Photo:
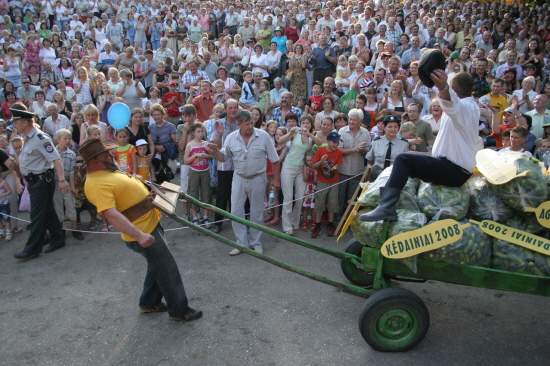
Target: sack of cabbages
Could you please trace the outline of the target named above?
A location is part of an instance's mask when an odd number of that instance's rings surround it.
[[[537,160],[531,158],[525,154],[503,152],[502,155],[507,162],[515,165],[517,173],[527,172],[527,176],[518,177],[506,183],[493,186],[495,194],[508,205],[518,211],[522,212],[529,207],[536,208],[543,202],[547,200],[548,190],[546,179]]]
[[[460,220],[464,218],[468,212],[469,202],[468,190],[464,187],[450,187],[423,182],[419,186],[417,197],[420,210],[430,219],[438,220],[449,219]]]
[[[482,221],[485,220],[491,220],[501,222],[511,217],[515,214],[515,210],[505,204],[503,200],[498,197],[494,191],[493,186],[488,182],[486,178],[482,176],[478,176],[470,179],[467,183],[467,188],[470,198],[470,206],[469,208],[470,216],[476,220]]]
[[[361,206],[371,208],[377,208],[380,198],[380,187],[385,187],[391,173],[392,167],[388,167],[382,172],[374,182],[370,183],[366,191],[359,197],[358,202]],[[404,193],[407,193],[412,196],[413,201],[416,201],[416,196],[419,184],[419,180],[414,178],[409,178],[402,192],[401,197],[396,207],[397,210],[402,209],[407,209],[417,211],[416,202],[411,208],[411,203],[406,201],[410,197],[404,197]]]
[[[434,261],[440,261],[460,264],[465,265],[469,265],[485,267],[490,267],[492,255],[492,237],[482,232],[479,226],[471,224],[468,228],[463,229],[463,234],[462,238],[455,242],[446,246],[431,251],[425,252],[420,254],[420,258],[423,258]],[[467,223],[467,220],[459,221],[460,225]]]
[[[548,230],[539,223],[534,213],[522,213],[516,212],[515,215],[509,218],[502,223],[505,225],[523,231],[541,236],[544,236]]]
[[[550,276],[550,257],[541,254],[511,243],[495,239],[493,246],[492,268],[502,270],[519,273],[543,276]]]
[[[371,222],[364,221],[360,221],[359,218],[361,214],[368,213],[372,209],[366,209],[358,212],[351,223],[351,228],[355,237],[361,244],[375,248],[380,248],[383,244],[382,240],[383,220]],[[388,238],[403,232],[414,230],[424,226],[427,220],[424,214],[418,213],[410,213],[400,214],[398,221],[392,221],[389,223],[388,234]]]

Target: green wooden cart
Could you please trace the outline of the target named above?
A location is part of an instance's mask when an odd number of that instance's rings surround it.
[[[174,214],[168,214],[169,217],[195,230],[262,260],[314,280],[333,286],[351,294],[367,299],[360,313],[359,320],[359,330],[366,342],[373,348],[379,351],[392,352],[407,351],[420,343],[428,332],[430,321],[429,312],[423,300],[410,290],[392,287],[392,280],[415,282],[424,282],[428,280],[485,288],[546,296],[550,296],[550,277],[546,277],[522,274],[487,268],[418,259],[416,274],[398,260],[383,257],[379,249],[364,246],[354,238],[345,245],[342,251],[325,248],[235,216],[214,206],[203,203],[180,192],[180,197],[211,211],[252,228],[302,246],[340,259],[342,272],[352,284],[336,281],[275,259],[240,245],[201,226],[196,225]],[[382,242],[387,238],[388,222],[384,222]]]

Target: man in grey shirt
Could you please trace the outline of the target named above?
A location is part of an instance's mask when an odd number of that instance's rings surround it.
[[[153,59],[154,53],[150,50],[146,50],[144,53],[145,57],[145,61],[141,62],[141,70],[142,82],[146,90],[146,93],[148,93],[150,88],[153,86],[153,76],[156,70],[158,61]]]
[[[24,77],[20,80],[23,86],[17,88],[17,98],[23,102],[27,107],[31,107],[30,106],[34,100],[36,91],[38,90],[38,87],[37,87],[30,85],[30,79],[26,77]]]
[[[213,83],[217,78],[217,74],[218,66],[212,62],[211,61],[211,53],[207,51],[203,51],[203,57],[205,62],[205,66],[201,65],[200,70],[205,71],[208,76],[209,80]]]
[[[218,149],[218,143],[208,143],[208,150],[213,152],[220,163],[231,157],[233,161],[235,174],[233,175],[231,201],[231,213],[241,218],[245,217],[245,203],[248,197],[250,204],[250,221],[262,225],[263,213],[263,203],[267,181],[265,172],[266,168],[265,158],[271,161],[274,175],[272,186],[275,190],[280,188],[280,162],[272,140],[266,131],[254,128],[251,112],[242,110],[237,113],[236,121],[239,129],[228,135],[221,150]],[[251,248],[260,253],[264,253],[260,239],[261,231],[251,228],[248,234],[246,226],[233,221],[232,225],[238,243],[244,247]],[[216,129],[219,134],[223,134],[223,125],[216,121]],[[241,250],[235,248],[228,254],[233,255],[241,254]]]

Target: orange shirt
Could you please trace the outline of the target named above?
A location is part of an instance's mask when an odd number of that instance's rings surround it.
[[[331,170],[332,167],[336,165],[341,165],[343,162],[343,156],[341,148],[331,152],[327,151],[327,146],[322,146],[317,149],[313,159],[313,163],[319,162],[324,155],[328,155],[327,159],[318,167],[318,181],[326,183],[339,183],[339,174],[337,170]]]
[[[118,164],[121,171],[124,171],[130,174],[133,174],[133,163],[132,156],[137,153],[136,149],[132,144],[128,144],[124,146],[119,146],[115,151],[115,156]]]
[[[496,148],[502,148],[503,146],[502,139],[501,137],[503,132],[507,130],[510,130],[519,125],[516,122],[514,125],[510,127],[506,127],[505,125],[499,125],[500,129],[500,133],[497,137],[494,132],[490,135],[495,138],[496,142]]]

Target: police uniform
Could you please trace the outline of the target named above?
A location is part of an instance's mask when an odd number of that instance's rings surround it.
[[[30,196],[31,206],[30,216],[31,220],[31,231],[25,247],[23,253],[34,256],[42,252],[46,231],[49,230],[50,246],[45,252],[49,252],[64,246],[65,242],[62,228],[54,208],[53,199],[55,188],[55,182],[54,161],[61,158],[54,146],[51,138],[44,133],[34,128],[24,137],[24,143],[19,157],[20,171],[27,182]],[[14,118],[29,118],[34,114],[24,111],[11,110]],[[19,259],[25,259],[21,255]]]
[[[372,141],[371,148],[367,154],[365,158],[369,161],[374,161],[373,166],[373,172],[377,172],[378,176],[383,169],[386,163],[386,157],[390,141],[386,136],[378,136]],[[407,139],[397,137],[392,140],[391,153],[390,158],[388,162],[389,165],[392,165],[395,158],[401,153],[408,152],[409,150],[409,144]]]

